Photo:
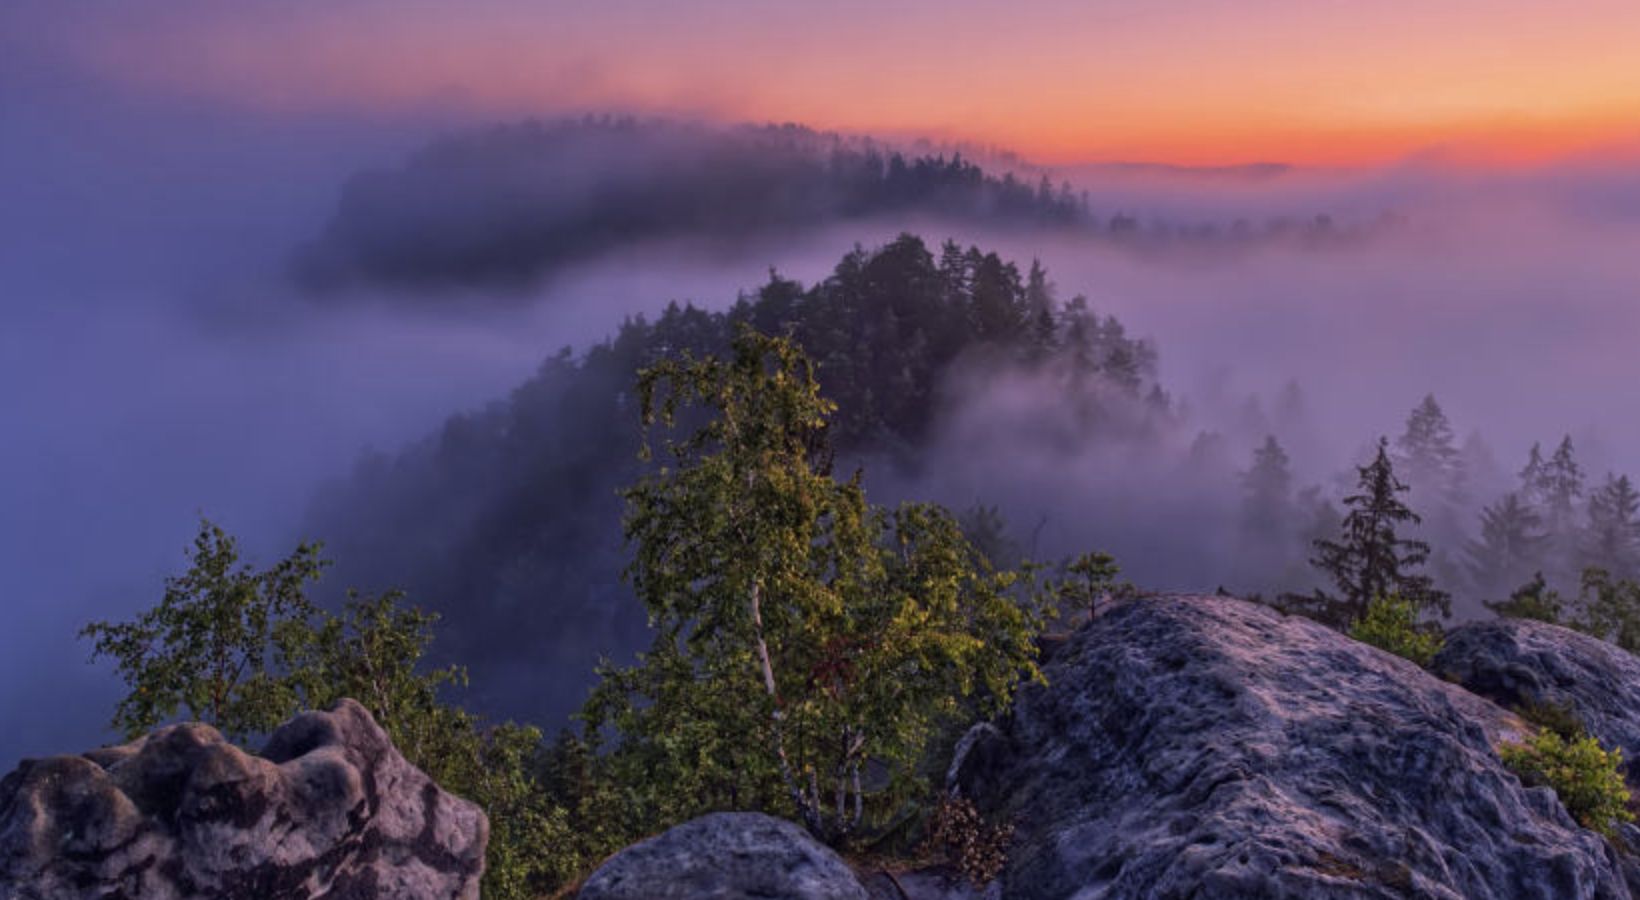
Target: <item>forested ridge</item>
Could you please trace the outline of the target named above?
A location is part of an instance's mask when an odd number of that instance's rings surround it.
[[[296,712],[359,696],[409,760],[491,816],[486,894],[527,899],[572,885],[616,849],[707,812],[754,809],[799,819],[812,836],[852,853],[943,859],[978,886],[1004,869],[1012,827],[942,789],[941,777],[976,723],[998,722],[1024,684],[1044,684],[1044,649],[1125,601],[1151,602],[1150,586],[1082,531],[1071,554],[1044,553],[990,504],[954,511],[919,495],[882,506],[868,500],[862,462],[899,473],[914,492],[924,471],[949,465],[949,419],[965,417],[985,382],[1017,382],[1039,396],[1032,417],[984,423],[1010,439],[990,447],[1101,459],[1141,490],[1161,490],[1156,476],[1227,488],[1236,499],[1227,558],[1141,531],[1141,539],[1285,613],[1304,615],[1426,668],[1440,658],[1454,593],[1483,600],[1496,614],[1562,624],[1640,653],[1640,500],[1626,475],[1589,486],[1569,437],[1548,454],[1534,446],[1518,476],[1484,478],[1432,395],[1417,405],[1394,440],[1386,435],[1335,491],[1297,484],[1286,449],[1267,433],[1242,471],[1215,465],[1226,438],[1194,429],[1188,409],[1160,384],[1158,350],[1078,295],[1063,303],[1040,262],[1022,268],[982,249],[903,235],[879,248],[850,250],[826,279],[807,287],[778,275],[720,312],[674,303],[653,321],[639,316],[582,353],[560,350],[507,399],[458,417],[402,453],[367,457],[349,479],[321,491],[308,532],[328,537],[259,572],[221,527],[202,521],[188,573],[168,579],[161,603],[127,622],[90,622],[81,633],[130,687],[112,722],[132,737],[183,714],[247,744]],[[1610,835],[1629,818],[1621,762],[1563,709],[1522,708],[1545,731],[1498,752],[1522,780],[1552,786],[1583,826]],[[329,584],[400,588],[332,604],[308,599],[306,587],[339,562]],[[1518,481],[1468,529],[1473,494]],[[987,466],[1030,467],[1025,456],[986,458]]]
[[[1180,219],[1101,200],[1007,154],[978,162],[954,148],[899,147],[875,140],[816,131],[793,124],[720,128],[632,118],[590,116],[580,119],[510,124],[450,135],[427,146],[396,167],[365,170],[348,180],[323,231],[294,255],[293,274],[300,283],[321,294],[359,285],[386,288],[394,298],[468,289],[524,288],[580,262],[639,243],[672,240],[717,242],[729,246],[872,218],[901,224],[919,219],[996,229],[1052,230],[1140,246],[1235,246],[1277,240],[1298,240],[1313,246],[1344,243],[1399,223],[1393,215],[1369,222],[1335,222],[1330,215]]]
[[[633,382],[636,371],[665,358],[722,352],[738,323],[794,338],[814,360],[823,391],[839,405],[829,436],[843,466],[869,459],[873,476],[911,483],[910,496],[928,496],[918,481],[969,455],[997,480],[980,494],[931,495],[962,511],[972,535],[1001,563],[1043,553],[1040,533],[1071,549],[1089,542],[1117,550],[1130,570],[1175,587],[1308,596],[1320,586],[1311,542],[1336,538],[1354,478],[1349,472],[1312,481],[1316,472],[1339,472],[1341,460],[1294,460],[1292,435],[1304,425],[1297,386],[1290,386],[1283,417],[1256,416],[1237,433],[1217,430],[1162,384],[1158,348],[1079,296],[1063,299],[1040,262],[1022,266],[991,252],[904,235],[882,247],[850,250],[826,279],[806,286],[777,274],[721,311],[674,303],[656,318],[631,317],[609,338],[578,352],[564,347],[505,399],[453,417],[413,447],[363,456],[350,476],[319,491],[304,533],[328,537],[347,583],[405,587],[414,601],[444,613],[442,652],[474,666],[480,706],[553,722],[579,705],[598,655],[628,653],[642,644],[644,623],[618,576],[627,558],[619,535],[620,489],[642,473]],[[1505,600],[1543,571],[1547,590],[1570,597],[1582,591],[1585,570],[1603,570],[1619,585],[1640,575],[1640,503],[1626,475],[1584,473],[1570,437],[1530,450],[1519,474],[1503,469],[1477,435],[1463,441],[1433,396],[1419,402],[1385,447],[1417,520],[1403,530],[1430,547],[1422,572],[1468,616]],[[1066,491],[1095,502],[1087,517],[1104,530],[1084,535],[1079,521],[1044,520],[1033,507],[1014,505],[1012,522],[996,514],[1012,477],[1049,483],[1063,465]],[[999,384],[1002,406],[1025,398],[1024,410],[972,412],[981,397]],[[554,678],[529,677],[542,657],[551,661]],[[1092,487],[1073,481],[1090,473],[1108,480]],[[977,417],[952,435],[951,420]]]
[[[642,472],[633,380],[641,368],[680,354],[722,353],[740,322],[769,334],[788,334],[815,360],[821,389],[838,404],[830,439],[840,458],[882,457],[893,466],[915,470],[944,399],[940,394],[954,368],[971,364],[1019,366],[1051,373],[1072,416],[1116,433],[1158,428],[1171,414],[1169,397],[1158,382],[1156,349],[1077,296],[1061,304],[1040,263],[1022,268],[989,252],[948,242],[934,252],[917,236],[905,235],[883,247],[847,252],[829,277],[808,287],[774,273],[762,287],[720,312],[674,303],[655,319],[632,317],[612,337],[578,354],[567,348],[548,358],[535,376],[484,410],[452,416],[436,433],[395,455],[375,453],[361,460],[349,480],[320,491],[307,531],[330,536],[345,582],[405,586],[416,602],[445,613],[440,647],[490,676],[476,685],[478,692],[503,690],[498,662],[514,661],[521,669],[542,655],[554,661],[555,671],[588,673],[600,654],[618,654],[638,647],[644,623],[618,578],[624,564],[618,491]],[[584,675],[507,688],[531,696],[532,712],[556,718],[579,706],[586,687]]]

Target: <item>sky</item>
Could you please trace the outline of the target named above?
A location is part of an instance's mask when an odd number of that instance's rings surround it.
[[[1045,163],[1132,160],[1205,166],[1277,161],[1308,165],[1364,165],[1428,155],[1475,165],[1515,165],[1578,154],[1632,153],[1640,143],[1640,6],[1628,0],[1580,0],[1559,4],[1505,0],[1250,0],[1234,4],[1205,0],[1023,0],[1005,5],[974,0],[847,0],[815,5],[783,0],[473,0],[459,4],[418,0],[68,4],[13,0],[0,25],[61,65],[146,93],[210,99],[251,109],[364,113],[452,110],[510,116],[611,109],[746,120],[792,121],[843,131],[909,133],[1004,145]]]
[[[1640,409],[1632,398],[1632,335],[1639,333],[1640,148],[1640,4],[1473,2],[1020,2],[1005,4],[708,0],[696,3],[355,0],[108,2],[5,0],[0,11],[0,640],[0,773],[18,756],[90,747],[113,738],[101,725],[119,684],[74,635],[91,618],[123,618],[157,600],[165,575],[177,573],[201,513],[240,535],[258,562],[288,553],[317,484],[346,472],[364,447],[397,448],[518,385],[556,348],[597,340],[626,316],[684,298],[719,306],[764,279],[770,266],[812,282],[853,243],[891,239],[902,223],[838,227],[772,252],[699,260],[680,247],[594,262],[523,304],[489,305],[461,316],[383,305],[334,308],[298,296],[284,275],[293,248],[320,233],[344,184],[361,169],[391,165],[439,134],[492,122],[599,110],[717,121],[785,121],[892,138],[926,137],[1009,148],[1070,173],[1116,178],[1090,164],[1121,160],[1215,167],[1276,160],[1320,171],[1259,184],[1134,179],[1092,185],[1108,205],[1171,216],[1407,211],[1417,226],[1405,239],[1330,258],[1279,251],[1208,262],[1142,258],[1057,238],[967,233],[1023,261],[1040,254],[1065,294],[1082,293],[1162,346],[1164,379],[1191,395],[1273,393],[1296,376],[1318,403],[1338,400],[1326,424],[1338,460],[1372,434],[1390,431],[1427,389],[1443,397],[1460,431],[1482,427],[1511,468],[1529,441],[1576,433],[1593,469],[1640,471]]]

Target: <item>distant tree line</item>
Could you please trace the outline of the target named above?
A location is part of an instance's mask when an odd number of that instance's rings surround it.
[[[1342,227],[1326,216],[1217,223],[1143,219],[1135,210],[1097,210],[1091,197],[1041,170],[988,171],[959,152],[905,152],[869,139],[849,138],[790,125],[724,128],[591,115],[583,119],[513,124],[449,136],[414,154],[398,168],[363,171],[348,181],[322,234],[297,252],[292,271],[299,282],[317,291],[369,284],[414,292],[525,287],[568,266],[639,242],[681,239],[733,242],[873,218],[931,217],[945,222],[1009,228],[1062,229],[1123,242],[1217,244],[1276,239],[1328,244],[1350,240],[1394,221]]]
[[[1337,539],[1336,513],[1312,513],[1305,529],[1287,455],[1273,435],[1266,440],[1243,475],[1242,527],[1250,545],[1263,548],[1266,563],[1283,555],[1258,537],[1277,535],[1292,555],[1307,541],[1314,550],[1313,562],[1334,584],[1337,595],[1317,587],[1307,599],[1288,593],[1288,604],[1338,623],[1360,619],[1373,598],[1393,594],[1421,609],[1451,615],[1450,592],[1457,591],[1479,598],[1495,611],[1570,624],[1633,649],[1640,649],[1640,605],[1640,494],[1627,474],[1608,473],[1591,487],[1568,435],[1548,455],[1534,443],[1512,489],[1480,508],[1471,531],[1464,522],[1470,498],[1468,453],[1456,443],[1449,420],[1433,396],[1427,396],[1412,411],[1392,450],[1388,439],[1380,441],[1373,462],[1359,469],[1359,492],[1344,498],[1343,540]]]

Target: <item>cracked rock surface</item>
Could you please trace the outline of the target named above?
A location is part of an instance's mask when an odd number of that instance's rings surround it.
[[[1001,894],[1036,900],[1138,900],[1142,898],[1424,898],[1454,900],[1473,898],[1630,898],[1622,859],[1601,837],[1576,825],[1548,788],[1525,789],[1494,753],[1497,743],[1520,739],[1526,727],[1513,714],[1409,663],[1310,622],[1230,597],[1163,596],[1121,602],[1070,637],[1047,669],[1050,686],[1024,690],[1012,716],[973,750],[958,777],[964,791],[991,814],[1015,820],[1017,831]]]

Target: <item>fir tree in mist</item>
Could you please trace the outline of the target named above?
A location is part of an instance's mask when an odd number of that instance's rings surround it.
[[[1399,496],[1409,490],[1394,471],[1386,439],[1381,439],[1374,460],[1358,469],[1359,492],[1344,499],[1350,511],[1345,517],[1340,538],[1316,540],[1313,564],[1332,579],[1335,592],[1317,591],[1315,599],[1322,617],[1343,624],[1363,619],[1372,601],[1395,596],[1421,610],[1434,610],[1450,616],[1450,597],[1435,587],[1432,577],[1418,571],[1429,559],[1431,547],[1425,542],[1402,535],[1422,521]]]
[[[1640,497],[1628,476],[1608,475],[1602,486],[1591,494],[1587,506],[1587,522],[1577,551],[1581,569],[1601,568],[1620,578],[1633,578],[1640,574]]]

